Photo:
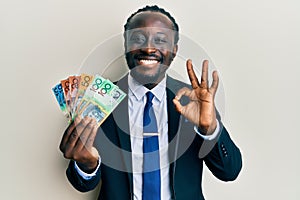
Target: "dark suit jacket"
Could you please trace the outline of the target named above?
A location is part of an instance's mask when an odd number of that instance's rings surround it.
[[[240,151],[231,139],[226,129],[222,124],[218,114],[218,118],[221,126],[221,130],[219,135],[215,140],[209,141],[203,140],[194,130],[194,125],[185,119],[176,111],[172,100],[178,90],[185,86],[189,86],[177,80],[167,77],[167,98],[168,120],[168,136],[169,144],[168,151],[170,163],[169,174],[172,199],[181,200],[200,200],[204,199],[201,185],[202,179],[203,161],[212,173],[219,179],[225,181],[233,181],[238,175],[242,166],[242,161]],[[131,149],[129,130],[128,111],[128,100],[126,98],[105,121],[98,130],[97,137],[95,141],[95,145],[99,152],[102,162],[96,176],[89,180],[85,180],[80,177],[74,167],[73,161],[71,161],[67,170],[67,176],[72,185],[78,190],[84,192],[94,189],[101,180],[102,182],[100,193],[98,199],[109,200],[128,200],[133,199],[133,191]],[[127,76],[118,82],[118,86],[127,93],[128,89]]]

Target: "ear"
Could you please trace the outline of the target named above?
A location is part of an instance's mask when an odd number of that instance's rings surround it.
[[[127,39],[126,30],[123,34],[124,43],[122,44],[124,45],[125,53],[127,53]]]

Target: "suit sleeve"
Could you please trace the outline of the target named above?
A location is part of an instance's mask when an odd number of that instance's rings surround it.
[[[75,168],[74,161],[70,161],[69,165],[66,171],[66,174],[69,181],[73,186],[76,189],[81,192],[87,192],[92,190],[97,186],[100,181],[101,175],[101,166],[97,171],[95,176],[88,180],[86,180],[80,176],[80,175]]]
[[[239,149],[234,143],[230,137],[226,129],[222,124],[221,127],[221,131],[219,136],[216,140],[214,145],[212,149],[204,158],[204,160],[207,166],[212,173],[219,179],[225,181],[232,181],[236,179],[241,170],[242,166],[242,158],[241,153]],[[208,141],[210,142],[208,143],[212,142],[214,141]],[[204,143],[207,142],[206,140]]]

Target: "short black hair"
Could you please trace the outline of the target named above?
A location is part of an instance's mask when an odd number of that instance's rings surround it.
[[[158,12],[166,16],[170,19],[173,24],[173,29],[174,29],[176,33],[175,34],[175,43],[176,45],[179,39],[179,27],[174,18],[174,17],[171,16],[171,14],[162,8],[158,7],[157,5],[149,6],[148,5],[144,7],[139,9],[128,18],[125,25],[124,26],[124,31],[127,32],[125,31],[129,30],[130,21],[135,15],[139,13],[148,11],[153,12]]]

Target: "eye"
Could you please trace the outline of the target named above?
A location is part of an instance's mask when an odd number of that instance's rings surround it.
[[[146,40],[146,38],[143,34],[139,33],[137,34],[133,34],[130,39],[131,42],[139,44],[143,44]]]
[[[155,37],[157,38],[154,38],[155,43],[158,44],[163,44],[168,42],[167,39],[159,37]]]

